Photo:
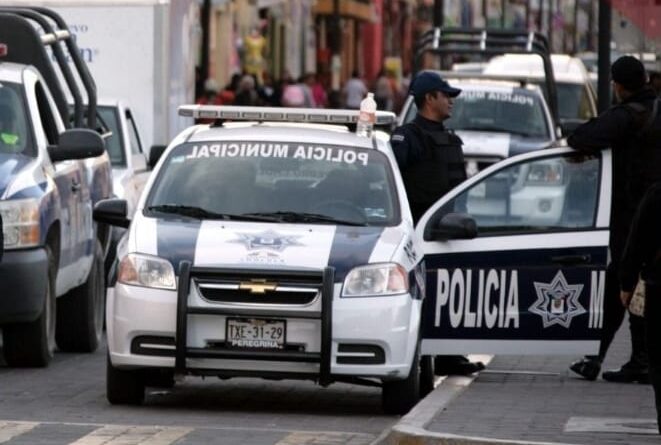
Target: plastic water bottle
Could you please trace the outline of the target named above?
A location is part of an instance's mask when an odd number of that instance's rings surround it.
[[[360,111],[357,123],[356,132],[357,136],[371,137],[374,124],[376,120],[376,115],[377,105],[374,99],[374,95],[372,92],[368,92],[366,97],[361,102],[360,107]]]

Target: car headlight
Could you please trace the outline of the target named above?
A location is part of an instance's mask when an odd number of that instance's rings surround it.
[[[158,257],[138,254],[127,254],[119,263],[117,281],[123,284],[161,289],[176,289],[176,280],[174,270],[172,264],[167,260]]]
[[[409,286],[408,275],[406,271],[401,265],[393,263],[379,264],[357,267],[350,271],[344,282],[341,297],[350,297],[385,296],[401,294],[408,292]]]
[[[531,164],[528,172],[526,176],[526,185],[563,185],[564,181],[564,172],[563,165],[559,162],[538,162]]]
[[[8,250],[26,248],[38,246],[40,242],[39,209],[39,200],[31,198],[29,199],[23,199],[0,201],[0,213],[2,216],[2,226],[4,241],[4,249]]]

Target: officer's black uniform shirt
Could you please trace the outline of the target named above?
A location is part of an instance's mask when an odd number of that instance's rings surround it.
[[[622,260],[620,270],[621,286],[624,291],[632,291],[636,285],[639,271],[646,282],[661,286],[661,258],[656,258],[661,250],[661,183],[657,183],[651,187],[645,195],[634,217]]]
[[[461,139],[445,127],[443,123],[427,119],[418,114],[413,121],[397,128],[391,137],[391,144],[404,182],[414,219],[417,221],[427,208],[466,178]]]

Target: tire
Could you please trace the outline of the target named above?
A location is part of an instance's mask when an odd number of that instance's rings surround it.
[[[45,247],[48,265],[48,280],[42,312],[36,320],[26,323],[5,325],[3,329],[4,355],[7,364],[12,367],[46,367],[53,357],[55,346],[55,331],[56,309],[55,286],[56,266],[50,248]]]
[[[143,373],[145,386],[150,387],[162,388],[169,389],[175,387],[174,372],[166,369],[148,369]]]
[[[423,398],[431,392],[434,388],[435,378],[434,367],[434,363],[433,356],[422,356],[420,360],[420,397]]]
[[[105,308],[105,297],[106,293],[104,273],[104,264],[103,251],[100,243],[97,239],[95,247],[93,263],[86,282],[70,291],[64,296],[58,299],[57,306],[57,316],[56,339],[59,349],[68,352],[92,352],[96,350],[101,340],[103,332]]]
[[[420,348],[418,344],[409,374],[404,380],[384,381],[382,385],[382,404],[384,411],[388,414],[394,414],[401,415],[406,413],[417,404],[420,399],[420,381],[421,371]]]
[[[141,370],[124,370],[115,368],[112,364],[108,355],[107,358],[106,387],[107,400],[112,404],[139,405],[144,401],[145,393],[145,384]]]

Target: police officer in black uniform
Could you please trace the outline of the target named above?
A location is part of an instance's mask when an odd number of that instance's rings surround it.
[[[620,301],[620,285],[618,276],[621,257],[634,213],[646,190],[655,182],[661,179],[661,119],[657,110],[656,94],[646,83],[646,73],[643,65],[636,57],[624,56],[616,60],[611,67],[612,84],[618,103],[580,127],[568,138],[568,144],[575,149],[588,153],[594,153],[606,148],[612,148],[612,195],[609,244],[611,260],[606,272],[606,285],[604,301],[604,318],[599,355],[587,357],[572,364],[570,369],[589,380],[596,380],[601,368],[601,364],[612,341],[623,320],[625,311]],[[605,380],[619,382],[648,382],[648,363],[644,331],[644,320],[630,313],[632,352],[630,360],[619,369],[605,372],[601,375]]]
[[[649,362],[649,376],[654,389],[659,432],[661,433],[661,230],[661,183],[656,183],[646,193],[635,215],[621,261],[620,278],[622,289],[620,296],[623,307],[628,307],[639,276],[645,281],[645,311],[644,315]]]
[[[410,92],[413,96],[418,112],[414,120],[395,129],[391,137],[391,143],[405,186],[413,218],[415,224],[429,207],[454,187],[466,179],[464,160],[461,139],[443,125],[443,121],[450,117],[454,98],[460,94],[461,90],[450,86],[438,73],[430,71],[423,71],[414,78],[410,86]],[[437,356],[435,362],[435,370],[438,375],[453,374],[469,374],[484,369],[482,362],[473,363],[463,356]]]

